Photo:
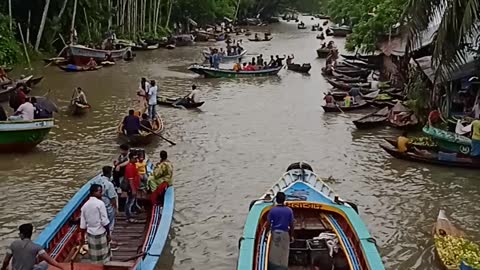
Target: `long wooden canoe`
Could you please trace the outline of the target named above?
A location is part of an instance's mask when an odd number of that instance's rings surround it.
[[[50,118],[46,119],[41,119],[30,121],[0,121],[0,152],[4,153],[15,152],[26,152],[31,150],[34,148],[45,139],[50,131],[54,126],[54,119]]]
[[[268,38],[258,39],[252,38],[248,38],[249,41],[254,42],[267,42],[272,40],[273,38],[274,37],[270,37]]]
[[[79,251],[81,247],[76,243],[80,232],[79,225],[80,209],[89,197],[89,189],[92,183],[99,175],[87,182],[70,200],[45,228],[37,238],[35,242],[43,247],[49,255],[59,262],[66,269],[89,270],[102,270],[106,269],[129,270],[141,269],[146,270],[154,270],[159,260],[167,240],[174,212],[174,190],[171,186],[166,191],[163,204],[163,208],[159,205],[151,205],[147,195],[143,192],[138,193],[138,204],[146,208],[146,213],[139,215],[138,219],[145,218],[145,224],[131,224],[127,222],[123,212],[117,214],[112,238],[119,243],[118,250],[112,251],[112,260],[104,264],[93,264],[88,261],[88,253],[82,256]],[[152,165],[150,161],[146,172],[152,172]],[[120,206],[125,199],[120,198]]]
[[[173,104],[180,99],[184,99],[183,98],[179,98],[175,99],[171,98],[158,97],[157,100],[157,104],[160,105],[176,107],[182,106],[183,107],[187,109],[193,108],[197,108],[202,106],[205,102],[192,103],[182,102],[179,103],[174,106]]]
[[[83,66],[73,65],[69,64],[71,65],[59,65],[59,68],[65,71],[70,72],[79,72],[90,71],[94,71],[98,70],[102,68],[102,65],[98,65],[94,67],[88,66]]]
[[[126,143],[132,146],[142,146],[147,145],[154,141],[158,136],[150,132],[140,131],[140,134],[132,135],[126,135],[123,130],[123,118],[119,123],[116,130],[119,139],[122,143]],[[162,119],[157,112],[157,117],[152,125],[153,129],[152,129],[155,133],[160,134],[164,128],[164,124]],[[142,113],[136,113],[140,115]]]
[[[360,100],[359,102],[355,104],[351,104],[351,106],[347,107],[341,104],[345,104],[342,102],[340,104],[326,105],[322,105],[322,107],[326,113],[331,112],[338,112],[351,111],[363,109],[369,107],[369,105],[366,101]]]
[[[358,214],[358,209],[355,204],[343,201],[318,175],[314,173],[310,165],[303,163],[295,163],[290,165],[286,172],[274,186],[258,199],[251,202],[242,237],[239,242],[239,255],[237,265],[237,270],[263,270],[267,268],[270,249],[271,237],[267,218],[269,211],[274,205],[274,197],[280,191],[286,194],[286,204],[294,211],[295,228],[293,236],[295,240],[290,245],[288,269],[313,269],[312,262],[321,257],[330,262],[324,269],[346,269],[381,270],[385,269],[374,240]],[[338,252],[333,251],[331,256],[325,240],[321,236],[329,236],[332,241],[338,241]],[[341,264],[345,268],[340,268]]]
[[[288,64],[287,66],[289,71],[290,70],[295,71],[301,73],[308,73],[310,71],[311,67],[310,63],[304,63],[303,65],[297,64]]]
[[[375,128],[386,124],[387,118],[388,120],[389,111],[388,107],[386,107],[378,111],[365,116],[357,120],[352,121],[357,128],[358,129],[366,129]]]
[[[264,69],[253,71],[236,71],[229,69],[217,69],[209,67],[198,65],[193,65],[189,67],[189,70],[198,74],[202,75],[207,78],[226,78],[249,77],[254,77],[273,76],[278,74],[283,67],[284,66],[273,68]]]
[[[86,114],[90,109],[92,107],[88,104],[81,104],[77,102],[72,102],[69,106],[69,110],[70,114],[78,116]]]

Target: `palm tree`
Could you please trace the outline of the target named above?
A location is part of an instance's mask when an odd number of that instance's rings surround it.
[[[435,78],[442,80],[448,78],[449,75],[465,61],[468,53],[468,47],[472,42],[478,36],[479,24],[480,0],[408,0],[405,16],[410,35],[408,50],[417,46],[422,38],[421,32],[431,27],[439,26],[433,43],[432,64],[436,69]]]

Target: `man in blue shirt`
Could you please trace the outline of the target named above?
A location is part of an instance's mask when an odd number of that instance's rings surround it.
[[[294,225],[294,218],[292,209],[285,205],[286,195],[282,192],[278,192],[276,195],[276,205],[268,213],[267,219],[271,232],[271,239],[269,256],[268,261],[268,270],[288,270],[288,262],[290,241],[293,241]]]
[[[126,135],[132,135],[139,134],[140,128],[140,121],[138,117],[134,115],[134,110],[129,110],[129,115],[124,118],[123,123],[123,129],[126,133]]]

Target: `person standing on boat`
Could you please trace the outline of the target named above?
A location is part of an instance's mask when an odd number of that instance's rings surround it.
[[[161,158],[160,162],[156,164],[153,172],[148,179],[147,187],[152,193],[150,198],[152,205],[163,204],[164,195],[168,187],[173,184],[173,167],[172,163],[168,160],[168,156],[167,152],[162,150],[160,153],[160,158]]]
[[[472,146],[471,155],[475,157],[480,157],[480,120],[477,119],[472,122]]]
[[[110,235],[112,235],[116,218],[116,213],[118,208],[117,205],[117,201],[118,197],[117,193],[113,184],[110,180],[112,175],[112,166],[104,166],[102,169],[102,175],[94,180],[92,183],[102,186],[102,200],[105,204],[109,221],[110,221],[109,226]]]
[[[31,238],[33,231],[33,224],[22,224],[19,228],[19,233],[20,239],[12,242],[8,248],[2,265],[1,270],[7,270],[11,260],[12,262],[11,270],[47,270],[49,264],[60,269],[64,270],[65,268],[49,255],[46,252],[41,246],[32,242]],[[40,261],[39,264],[35,262]]]
[[[115,169],[113,173],[113,183],[115,187],[120,187],[120,183],[123,179],[125,174],[125,168],[126,166],[129,162],[128,156],[130,147],[126,144],[122,144],[121,146],[120,144],[120,154],[117,159],[114,162]]]
[[[276,195],[276,205],[268,212],[267,220],[271,233],[271,239],[269,256],[268,261],[268,269],[273,270],[287,270],[288,268],[289,248],[290,244],[294,239],[294,217],[292,209],[285,205],[286,195],[282,192],[278,192]]]
[[[153,120],[155,119],[157,114],[156,112],[157,98],[158,88],[155,80],[151,80],[150,85],[151,85],[149,89],[148,90],[148,113],[151,119]]]
[[[95,184],[90,185],[90,199],[81,207],[80,226],[81,233],[79,239],[79,243],[84,243],[84,236],[86,231],[88,246],[89,258],[91,262],[99,264],[107,263],[110,259],[110,250],[109,243],[111,239],[110,236],[110,228],[109,226],[110,222],[108,218],[107,210],[105,204],[102,200],[103,189],[101,185]]]
[[[125,207],[125,212],[126,218],[129,223],[137,223],[133,218],[133,213],[136,203],[137,193],[140,187],[140,177],[136,166],[137,160],[137,156],[133,153],[129,153],[129,162],[125,168],[125,177],[124,181],[127,181],[125,186],[127,194],[127,199]]]
[[[139,106],[146,111],[148,107],[148,101],[147,92],[150,87],[150,84],[145,77],[142,77],[141,80],[140,86],[137,92],[137,96],[139,97]]]

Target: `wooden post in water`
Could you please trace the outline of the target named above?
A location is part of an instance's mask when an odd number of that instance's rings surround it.
[[[28,52],[24,38],[24,37],[20,23],[18,23],[18,27],[21,38],[23,45],[24,50],[27,61],[30,68],[32,71],[32,68]]]

